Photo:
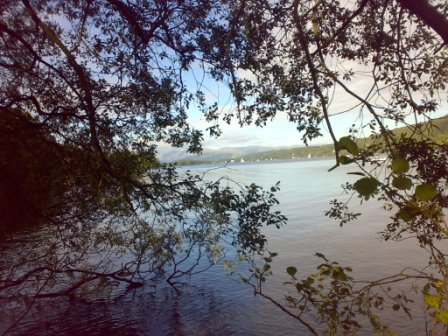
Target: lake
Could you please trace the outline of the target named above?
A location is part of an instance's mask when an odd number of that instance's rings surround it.
[[[303,160],[297,161],[234,164],[223,168],[208,171],[206,178],[215,179],[224,175],[236,181],[244,183],[255,183],[268,187],[280,180],[279,209],[289,219],[287,226],[280,229],[270,228],[265,230],[269,243],[269,250],[280,253],[272,265],[275,276],[267,287],[267,293],[278,299],[288,292],[282,283],[285,279],[285,267],[292,265],[297,266],[299,275],[311,274],[320,261],[313,254],[319,251],[331,259],[353,268],[355,276],[361,279],[377,279],[397,272],[406,266],[423,266],[426,262],[426,256],[413,240],[398,243],[381,241],[378,234],[388,222],[388,215],[376,201],[364,202],[360,207],[358,198],[351,200],[355,210],[363,213],[359,220],[346,224],[341,228],[338,223],[324,216],[324,212],[329,208],[329,201],[336,198],[346,198],[340,185],[347,181],[353,181],[360,177],[346,174],[354,168],[343,166],[332,172],[326,172],[335,162],[328,160]],[[252,288],[227,273],[222,261],[208,271],[189,278],[178,292],[165,283],[148,284],[119,297],[110,302],[83,302],[60,300],[40,302],[13,335],[59,335],[63,334],[82,335],[307,335],[306,329],[267,300],[253,295]],[[400,312],[384,314],[384,322],[404,335],[423,334],[425,330],[422,303],[415,303],[413,310],[414,317],[412,321]],[[188,167],[196,172],[206,172],[210,167]],[[179,171],[186,171],[186,166]],[[367,335],[371,332],[360,332]]]

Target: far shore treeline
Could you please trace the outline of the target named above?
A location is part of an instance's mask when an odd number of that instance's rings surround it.
[[[232,160],[238,162],[242,159],[247,162],[257,161],[297,159],[334,157],[334,144],[327,144],[326,145],[299,147],[265,151],[242,155],[233,155],[227,158],[216,160],[204,160],[200,157],[184,160],[175,161],[174,164],[177,166],[228,163]],[[432,120],[430,134],[435,142],[440,143],[448,140],[448,115],[440,118]],[[421,135],[414,134],[411,127],[406,126],[393,129],[392,132],[397,136],[410,136],[416,139],[420,139]],[[375,135],[370,137],[358,139],[357,143],[359,147],[366,148],[370,146],[374,143]],[[429,127],[429,123],[422,124]]]

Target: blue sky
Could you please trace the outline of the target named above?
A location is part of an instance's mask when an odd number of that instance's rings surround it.
[[[203,147],[205,151],[229,147],[263,146],[270,147],[305,146],[301,139],[302,135],[296,130],[295,124],[288,121],[285,113],[279,113],[273,121],[269,122],[263,127],[258,127],[251,125],[240,127],[236,119],[229,125],[220,119],[219,123],[223,132],[219,138],[212,138],[208,136],[207,128],[213,125],[206,122],[205,118],[197,108],[192,107],[189,111],[189,123],[196,129],[203,131],[204,137]],[[360,125],[364,125],[373,118],[365,108],[361,110],[358,101],[344,91],[342,87],[337,87],[329,94],[331,98],[329,108],[333,130],[337,139],[349,135],[349,130],[353,124],[358,125],[358,137],[366,137],[370,135],[369,127],[361,128]],[[204,93],[206,102],[210,104],[217,103],[222,115],[227,111],[235,109],[234,101],[228,89],[224,84],[215,82],[206,76],[200,66],[196,64],[183,79],[186,86],[193,92],[199,89]],[[356,75],[349,81],[343,83],[352,91],[364,98],[371,89],[373,84],[370,65],[361,65],[352,61],[346,61],[342,63],[337,60],[328,59],[328,66],[338,71],[352,69]],[[375,96],[372,102],[379,107],[378,111],[388,106],[389,93],[388,86],[384,84],[380,95]],[[321,124],[321,130],[322,136],[310,142],[309,145],[317,145],[333,143],[325,124]],[[448,114],[447,91],[441,93],[440,108],[431,116],[437,118]],[[252,74],[239,71],[238,77],[254,80]],[[165,144],[159,144],[159,153],[166,152],[171,149]],[[404,126],[390,121],[384,121],[389,128]],[[410,112],[406,122],[410,124],[414,123],[414,117]],[[415,100],[419,101],[423,96],[414,95]],[[380,87],[383,83],[377,83]]]
[[[291,146],[302,146],[301,134],[296,129],[295,124],[288,121],[285,113],[277,115],[275,119],[262,128],[252,125],[240,127],[236,119],[229,125],[221,121],[220,123],[223,134],[217,139],[209,137],[205,129],[211,126],[197,109],[192,109],[189,114],[189,121],[194,128],[204,131],[204,149],[217,149],[225,147],[264,146],[272,147]],[[372,118],[365,110],[361,111],[359,107],[353,108],[358,102],[341,88],[336,88],[330,105],[331,121],[337,139],[347,135],[352,124],[361,124]],[[223,85],[202,79],[201,88],[204,92],[207,103],[217,102],[222,114],[227,110],[235,108],[233,101],[228,89]],[[370,90],[372,84],[371,77],[362,74],[367,68],[354,63],[350,66],[361,73],[345,85],[362,97]],[[332,142],[326,125],[322,124],[321,131],[323,136],[311,141],[311,145],[327,144]],[[438,112],[434,113],[433,117],[439,117],[448,114],[445,94]],[[383,99],[377,98],[378,104],[385,106],[387,102],[387,91]],[[190,78],[190,84],[197,84],[197,76]],[[387,125],[392,128],[401,126],[388,121]],[[358,136],[369,136],[369,132],[366,127],[365,133]],[[412,123],[414,119],[411,115],[406,122]]]
[[[189,122],[196,129],[204,131],[204,148],[217,149],[225,147],[256,146],[281,147],[284,146],[299,146],[304,145],[301,139],[301,135],[297,130],[295,124],[288,121],[285,113],[279,113],[272,122],[268,122],[266,126],[260,127],[253,125],[246,125],[241,128],[235,118],[230,125],[223,122],[219,122],[223,133],[219,138],[212,138],[207,135],[206,128],[213,125],[208,123],[200,111],[194,108],[189,111]],[[200,70],[189,74],[185,79],[186,84],[193,89],[200,88],[204,93],[206,101],[209,105],[217,101],[221,115],[230,110],[235,109],[235,105],[229,90],[225,85],[203,78]],[[346,135],[350,126],[355,120],[357,116],[357,112],[349,112],[343,115],[332,117],[332,122],[337,134],[341,136]],[[331,138],[325,125],[322,125],[322,132],[323,136],[313,140],[311,144],[326,144],[331,143]],[[339,109],[345,109],[352,105],[335,101],[333,104],[340,104]]]
[[[296,129],[295,124],[288,121],[285,114],[278,114],[274,120],[261,128],[253,125],[245,126],[241,128],[235,119],[230,125],[220,122],[223,133],[219,139],[211,138],[207,135],[206,127],[211,127],[196,107],[189,110],[189,122],[196,129],[202,130],[204,134],[204,149],[217,149],[225,147],[262,146],[274,147],[289,146],[303,146],[301,136]],[[347,135],[352,123],[361,124],[361,118],[370,119],[368,113],[360,111],[359,107],[344,113],[358,102],[346,94],[341,88],[335,90],[329,112],[336,115],[330,118],[337,138]],[[233,101],[228,88],[224,85],[216,83],[205,76],[199,64],[195,64],[192,69],[184,78],[186,84],[193,93],[198,89],[202,90],[208,103],[217,102],[222,111],[234,108]],[[344,83],[352,90],[363,97],[370,90],[372,83],[369,75],[370,67],[349,61],[342,63],[337,60],[328,59],[328,66],[337,70],[346,69],[352,69],[358,74],[352,81]],[[331,143],[331,138],[325,124],[320,128],[323,136],[314,140],[309,144],[314,145]],[[448,114],[447,92],[444,92],[441,98],[443,103],[433,117],[438,117]],[[69,24],[58,17],[54,18],[67,30],[73,29]],[[238,72],[239,76],[253,79],[250,73]],[[165,151],[170,150],[166,144],[160,144],[159,149]],[[388,126],[392,128],[399,126],[389,122]],[[413,123],[412,116],[407,122]],[[369,136],[367,132],[359,136]],[[385,106],[386,101],[379,102]]]

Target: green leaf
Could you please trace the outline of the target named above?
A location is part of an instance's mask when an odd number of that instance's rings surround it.
[[[447,309],[443,309],[439,314],[438,317],[441,322],[445,324],[448,324],[448,311]]]
[[[428,201],[434,198],[437,194],[437,188],[434,186],[430,184],[422,184],[417,186],[415,191],[415,195],[419,200],[424,201]]]
[[[398,217],[402,220],[406,222],[408,222],[412,220],[414,216],[409,210],[410,209],[404,208],[398,212]]]
[[[399,177],[394,177],[392,184],[394,187],[400,190],[407,190],[412,188],[412,180],[404,176],[397,176]]]
[[[398,311],[400,309],[400,305],[398,304],[394,304],[392,307],[394,311]]]
[[[303,280],[303,284],[307,286],[305,287],[310,287],[314,282],[315,281],[312,277],[308,277],[304,282]]]
[[[434,308],[439,309],[441,304],[441,297],[437,295],[433,295],[427,294],[425,295],[424,296],[424,301],[427,306],[430,307]]]
[[[328,261],[328,260],[325,256],[324,254],[317,252],[316,251],[315,256],[316,256],[326,261]]]
[[[403,220],[407,222],[411,221],[416,215],[420,214],[422,210],[419,208],[417,204],[409,202],[400,209],[398,213],[398,217]]]
[[[342,269],[339,269],[336,273],[336,275],[337,279],[343,282],[347,282],[348,280],[348,279],[345,273]]]
[[[347,136],[348,137],[343,137],[339,139],[338,145],[340,149],[346,149],[349,153],[353,155],[357,155],[359,154],[359,150],[358,146],[351,138]]]
[[[348,172],[347,174],[353,175],[364,176],[365,176],[365,174],[361,172]]]
[[[353,186],[356,191],[361,195],[366,197],[367,198],[369,197],[376,192],[379,185],[379,181],[372,177],[365,177],[355,182]]]
[[[293,276],[297,273],[297,268],[292,266],[288,266],[286,270],[288,275]]]
[[[380,329],[381,327],[380,319],[379,316],[375,315],[372,314],[370,317],[370,321],[373,327],[377,328],[375,329]]]
[[[392,160],[391,167],[393,172],[396,173],[406,173],[410,168],[409,162],[405,159],[401,157],[396,157]]]
[[[355,160],[352,158],[346,155],[341,155],[339,158],[339,162],[343,165],[349,164],[354,162]]]

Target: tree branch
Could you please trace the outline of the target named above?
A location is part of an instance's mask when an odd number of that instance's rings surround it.
[[[448,22],[447,18],[428,2],[428,0],[397,0],[400,5],[411,13],[416,16],[435,31],[439,36],[443,39],[444,43],[448,45]]]

